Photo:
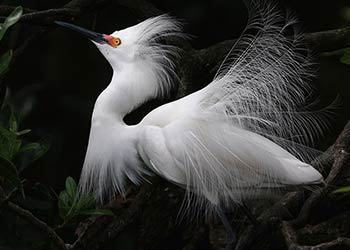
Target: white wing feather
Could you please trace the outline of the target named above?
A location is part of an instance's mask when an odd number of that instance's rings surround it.
[[[289,38],[284,34],[287,29],[292,28],[295,22],[293,18],[285,17],[272,6],[254,0],[250,10],[250,21],[245,33],[231,51],[212,82],[205,88],[180,100],[164,105],[148,114],[140,124],[142,128],[138,142],[138,151],[144,161],[153,171],[171,181],[183,186],[214,204],[228,204],[233,201],[240,202],[245,198],[258,196],[267,188],[277,188],[289,185],[302,185],[322,182],[322,175],[308,164],[304,163],[312,151],[308,148],[314,138],[321,133],[327,122],[324,116],[318,116],[311,113],[299,112],[299,108],[303,106],[312,89],[304,82],[312,76],[310,69],[311,62],[307,52],[299,47],[301,35],[296,33]],[[250,29],[257,31],[255,35],[247,34]]]

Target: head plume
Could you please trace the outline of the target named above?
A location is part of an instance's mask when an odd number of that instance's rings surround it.
[[[163,97],[167,96],[172,88],[174,81],[177,77],[176,73],[174,72],[175,64],[174,62],[178,55],[179,51],[178,47],[170,43],[170,39],[177,37],[183,38],[185,36],[181,32],[182,26],[180,21],[171,17],[166,14],[165,14],[150,18],[138,24],[120,31],[114,32],[111,36],[121,38],[121,45],[114,49],[115,53],[122,54],[121,58],[125,58],[126,61],[139,61],[142,63],[147,63],[147,67],[149,67],[157,84],[155,91],[157,97]],[[118,58],[117,54],[114,58]]]

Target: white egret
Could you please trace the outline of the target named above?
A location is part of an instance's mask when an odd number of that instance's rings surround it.
[[[215,210],[252,198],[286,187],[322,183],[322,175],[306,162],[312,150],[306,146],[321,133],[325,120],[309,112],[298,112],[298,108],[303,106],[312,89],[306,82],[312,75],[311,64],[307,51],[300,48],[301,34],[296,32],[286,37],[285,32],[294,30],[295,19],[285,16],[272,5],[255,2],[250,8],[250,17],[247,27],[230,52],[211,83],[199,91],[157,108],[149,113],[139,124],[130,126],[124,123],[123,117],[150,99],[167,97],[176,75],[172,59],[178,48],[159,42],[170,36],[182,36],[180,23],[167,15],[162,15],[150,18],[134,26],[114,32],[110,35],[96,33],[68,23],[56,22],[61,25],[79,32],[90,38],[108,61],[113,69],[113,76],[110,83],[97,99],[93,110],[89,142],[80,182],[82,192],[95,192],[101,197],[112,195],[117,191],[123,193],[126,178],[137,184],[149,175],[154,173],[186,189],[190,202]],[[255,36],[248,30],[255,30]]]

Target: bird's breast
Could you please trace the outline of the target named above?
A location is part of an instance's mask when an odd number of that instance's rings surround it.
[[[110,195],[114,192],[123,193],[125,180],[127,178],[138,185],[143,176],[147,171],[139,157],[136,145],[137,135],[137,129],[125,125],[117,124],[110,126],[94,124],[91,128],[87,152],[86,155],[81,180],[82,186],[88,186],[84,189],[94,191],[101,196]]]

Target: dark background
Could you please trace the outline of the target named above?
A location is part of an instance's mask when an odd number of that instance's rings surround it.
[[[86,39],[73,32],[53,27],[52,31],[45,34],[25,51],[14,63],[10,71],[3,80],[3,85],[8,85],[13,96],[23,104],[26,115],[22,121],[21,128],[32,128],[31,137],[38,138],[49,137],[51,141],[51,148],[44,158],[39,161],[33,168],[29,168],[25,174],[30,180],[48,184],[58,190],[62,189],[66,177],[70,175],[78,179],[83,162],[88,138],[90,123],[90,118],[95,100],[101,91],[107,86],[112,73],[111,69],[97,49]],[[203,48],[223,40],[238,37],[245,25],[246,19],[246,11],[243,2],[236,0],[203,1],[165,0],[153,0],[152,2],[160,9],[184,20],[185,24],[185,32],[194,36],[191,42],[194,48]],[[338,111],[339,115],[333,130],[324,140],[326,142],[319,146],[323,148],[330,144],[344,123],[350,116],[350,86],[350,65],[341,64],[338,57],[315,57],[319,70],[315,83],[321,91],[323,103],[330,103],[338,93],[342,97],[343,107]],[[281,5],[295,12],[306,32],[312,32],[350,26],[350,0],[323,1],[315,0],[281,1]],[[110,33],[141,22],[130,11],[115,4],[94,15],[82,16],[75,23],[102,33]],[[18,46],[24,40],[31,30],[41,28],[37,26],[21,24],[13,28],[1,45],[1,50]],[[23,1],[0,1],[1,4],[12,5],[21,5],[25,7],[40,10],[58,7],[69,1],[55,0],[27,0]]]

